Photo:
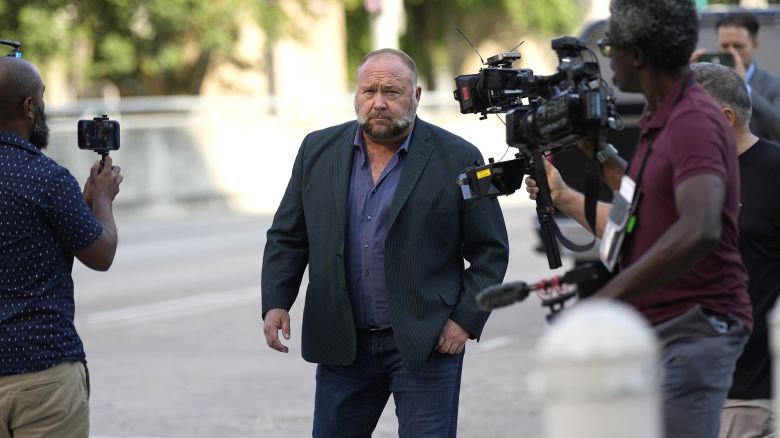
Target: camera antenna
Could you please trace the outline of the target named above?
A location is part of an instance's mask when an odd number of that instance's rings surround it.
[[[477,49],[466,36],[462,30],[458,27],[455,28],[458,32],[463,38],[474,50],[480,59],[482,65],[483,64],[484,66],[485,62],[482,57],[479,53]]]
[[[511,52],[515,52],[524,42],[524,40],[522,41],[518,44],[511,50],[509,51]]]

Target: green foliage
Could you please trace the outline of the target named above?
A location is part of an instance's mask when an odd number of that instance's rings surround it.
[[[96,89],[103,80],[116,84],[123,95],[146,94],[197,94],[210,63],[215,60],[229,61],[233,46],[238,39],[241,26],[251,19],[266,29],[270,39],[294,30],[277,0],[0,0],[0,38],[22,40],[24,57],[37,65],[53,58],[70,59],[71,76],[87,79],[78,85],[80,95],[96,94]]]
[[[51,60],[67,60],[69,78],[81,96],[97,95],[106,82],[118,85],[121,95],[197,94],[210,65],[216,62],[237,62],[230,55],[244,23],[251,20],[264,29],[269,41],[304,33],[287,14],[291,3],[306,13],[309,0],[0,0],[0,38],[22,40],[24,57],[39,66]],[[474,54],[457,33],[456,28],[461,28],[478,47],[486,38],[495,37],[496,31],[511,45],[530,34],[544,37],[573,31],[581,11],[576,0],[406,0],[407,30],[401,41],[401,48],[417,60],[422,78],[434,89],[434,66],[453,65]],[[363,55],[371,49],[370,18],[362,0],[341,0],[346,12],[348,71],[353,72]]]
[[[455,0],[405,0],[408,29],[401,42],[401,47],[415,59],[428,88],[436,88],[434,65],[449,65],[455,68],[465,57],[474,56],[473,51],[457,32],[460,28],[477,47],[487,38],[506,38],[507,50],[528,34],[543,38],[573,32],[582,13],[578,0]]]
[[[503,5],[516,28],[524,32],[539,32],[547,34],[562,34],[570,32],[577,23],[577,19],[582,15],[577,3],[570,0],[546,0],[542,2],[534,0],[502,0]]]

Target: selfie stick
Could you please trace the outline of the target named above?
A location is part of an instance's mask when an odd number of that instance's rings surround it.
[[[101,150],[96,152],[101,155],[101,159],[100,163],[98,173],[102,172],[102,170],[104,167],[106,157],[109,155],[109,151]],[[108,115],[105,114],[99,117],[94,117],[93,119],[96,123],[104,121],[109,120]]]

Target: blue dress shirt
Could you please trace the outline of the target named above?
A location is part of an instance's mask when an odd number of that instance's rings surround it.
[[[349,190],[345,258],[347,274],[348,289],[357,328],[390,328],[389,306],[385,282],[384,257],[384,244],[389,228],[389,211],[403,167],[405,156],[408,150],[411,134],[405,138],[401,146],[386,166],[376,183],[372,182],[371,167],[365,149],[362,132],[359,127],[355,135],[353,161]]]

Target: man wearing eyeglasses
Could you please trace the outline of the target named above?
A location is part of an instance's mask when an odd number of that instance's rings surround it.
[[[596,154],[609,185],[627,198],[632,225],[624,229],[625,242],[618,258],[619,273],[595,295],[630,302],[654,327],[662,348],[664,418],[665,438],[716,438],[721,412],[736,361],[742,351],[753,323],[747,289],[747,276],[738,251],[739,175],[735,136],[713,100],[695,81],[687,64],[698,40],[698,18],[693,0],[611,0],[606,39],[599,44],[603,54],[609,56],[615,85],[625,92],[642,92],[648,102],[640,122],[641,136],[632,163],[624,170],[612,154],[600,152]],[[588,228],[582,195],[565,185],[553,166],[545,162],[553,202],[556,207]],[[597,206],[596,236],[603,237],[613,208],[617,214],[621,203],[603,204]],[[538,191],[534,180],[526,179],[528,191],[534,200]],[[590,157],[595,152],[589,143],[581,142],[580,146]]]
[[[759,22],[755,16],[747,12],[740,12],[725,16],[716,23],[717,38],[720,50],[734,59],[731,63],[738,74],[746,81],[752,104],[753,112],[750,122],[750,130],[761,138],[780,143],[780,78],[764,70],[759,69],[753,58],[755,53],[759,46],[758,34],[759,30]],[[698,61],[707,50],[698,48],[692,55],[692,62]]]

